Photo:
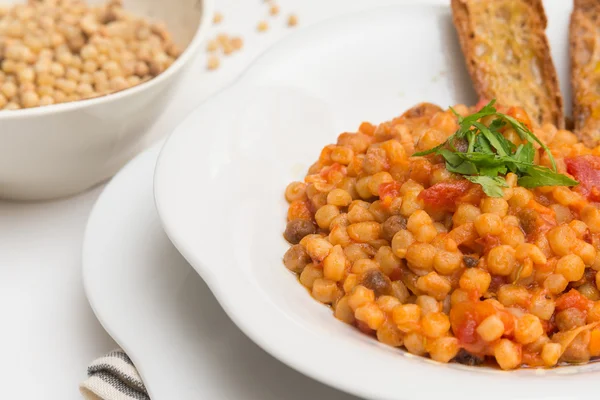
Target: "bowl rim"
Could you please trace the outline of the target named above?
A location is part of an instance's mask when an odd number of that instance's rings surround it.
[[[195,7],[201,6],[201,10],[202,14],[196,30],[190,42],[185,48],[180,56],[163,72],[157,76],[145,82],[130,88],[98,97],[45,106],[14,110],[0,110],[0,121],[5,120],[17,120],[23,118],[81,110],[90,107],[107,103],[113,100],[124,99],[131,97],[145,90],[158,85],[180,71],[186,63],[190,62],[197,54],[197,50],[208,33],[214,11],[214,0],[196,0]]]

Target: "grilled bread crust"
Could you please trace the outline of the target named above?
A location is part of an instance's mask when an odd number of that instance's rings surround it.
[[[500,105],[523,107],[528,113],[533,123],[539,126],[549,122],[560,128],[564,127],[563,103],[557,77],[545,31],[547,21],[541,0],[451,0],[453,18],[467,66],[476,90],[480,98],[489,100],[495,98]]]
[[[571,78],[573,93],[572,99],[573,103],[574,131],[586,145],[594,147],[600,144],[600,12],[600,0],[575,0],[573,12],[571,16],[569,35],[570,46]]]

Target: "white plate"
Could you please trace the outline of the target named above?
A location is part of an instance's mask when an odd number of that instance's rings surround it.
[[[261,57],[234,86],[197,109],[171,136],[159,158],[155,179],[155,195],[159,213],[170,239],[205,280],[231,318],[252,339],[270,353],[300,371],[333,386],[364,397],[383,399],[438,399],[441,393],[452,399],[557,399],[584,399],[597,391],[598,364],[549,370],[523,370],[510,372],[437,363],[387,347],[333,318],[331,310],[315,302],[282,264],[282,256],[288,247],[282,237],[287,207],[282,193],[289,181],[301,179],[324,145],[333,142],[339,132],[356,129],[362,120],[380,121],[389,119],[419,101],[432,101],[445,106],[460,102],[471,103],[475,101],[450,19],[448,6],[417,5],[409,7],[392,7],[332,20],[291,36]],[[558,0],[547,3],[555,59],[562,83],[568,84],[568,61],[565,50],[570,2]]]
[[[99,199],[92,213],[86,230],[83,255],[83,277],[87,296],[98,318],[109,333],[128,353],[139,369],[153,400],[242,399],[246,400],[315,399],[350,400],[354,398],[301,375],[268,355],[239,331],[225,314],[203,281],[178,253],[162,230],[153,202],[152,178],[158,151],[157,146],[132,161],[108,186]]]

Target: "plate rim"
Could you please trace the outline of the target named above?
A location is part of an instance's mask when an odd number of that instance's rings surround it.
[[[152,399],[152,385],[148,385],[143,378],[145,375],[145,363],[140,361],[137,356],[137,352],[132,352],[128,350],[127,341],[122,339],[122,335],[108,323],[104,313],[98,306],[95,284],[91,276],[90,264],[87,260],[91,241],[92,232],[95,228],[94,224],[101,209],[105,198],[111,194],[112,188],[133,170],[137,168],[145,160],[150,157],[157,159],[166,140],[164,138],[140,153],[126,164],[105,186],[95,202],[89,215],[85,226],[81,248],[81,279],[85,296],[92,311],[102,327],[115,342],[127,355],[131,360],[143,381],[148,394]]]

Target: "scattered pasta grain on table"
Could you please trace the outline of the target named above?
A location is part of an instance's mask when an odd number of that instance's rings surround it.
[[[288,18],[288,26],[293,27],[297,25],[298,23],[298,18],[295,14],[291,14]]]
[[[269,26],[267,22],[265,21],[260,21],[257,26],[257,30],[260,32],[266,32],[269,28]]]
[[[154,78],[166,70],[177,58],[181,52],[172,39],[164,24],[131,14],[124,9],[121,2],[112,0],[102,5],[92,6],[81,0],[40,0],[0,8],[0,45],[2,62],[0,72],[0,109],[13,110],[93,98],[123,90]]]
[[[278,5],[276,4],[271,4],[270,9],[269,11],[272,16],[274,16],[278,15],[280,10]]]
[[[227,56],[242,49],[243,45],[243,41],[241,37],[237,36],[231,36],[224,33],[220,33],[214,39],[210,40],[207,44],[206,50],[209,54],[207,60],[207,70],[216,70],[220,65],[220,61],[219,57],[216,53],[220,51],[223,55]]]
[[[220,12],[216,12],[213,17],[213,22],[214,24],[218,24],[223,21],[223,16]]]
[[[207,60],[206,68],[209,70],[215,70],[219,68],[221,61],[216,53],[220,51],[224,56],[228,56],[242,49],[243,45],[243,41],[241,37],[235,36],[231,36],[225,33],[220,33],[213,39],[209,40],[206,46],[206,52],[209,53]],[[271,16],[277,16],[280,12],[280,6],[269,0],[265,0],[266,5],[269,7],[268,11]],[[259,33],[263,33],[269,30],[269,22],[262,20],[256,24],[256,29]],[[297,25],[298,19],[295,14],[291,14],[287,20],[287,24],[289,27],[293,27]],[[218,25],[223,19],[223,14],[216,12],[213,17],[213,24]]]
[[[215,55],[209,55],[207,63],[207,68],[210,70],[214,70],[218,68],[220,64],[220,62],[219,58]]]
[[[445,363],[454,362],[471,365],[493,362],[504,370],[525,367],[551,367],[564,363],[583,363],[600,358],[600,147],[588,148],[571,132],[548,124],[535,128],[523,108],[458,105],[447,111],[432,104],[422,103],[389,122],[376,125],[364,122],[356,132],[341,133],[335,144],[325,146],[303,181],[290,183],[284,193],[289,205],[284,238],[292,245],[282,258],[285,266],[294,273],[316,300],[331,306],[335,317],[386,344]]]

